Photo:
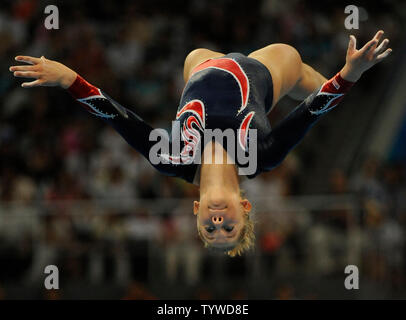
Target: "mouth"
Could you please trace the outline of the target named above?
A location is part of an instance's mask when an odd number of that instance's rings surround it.
[[[209,212],[222,212],[226,211],[227,207],[226,207],[222,209],[216,209],[218,208],[214,209],[209,207]]]
[[[227,205],[225,204],[221,204],[217,205],[210,205],[208,206],[209,210],[216,211],[222,211],[226,209],[227,209]]]

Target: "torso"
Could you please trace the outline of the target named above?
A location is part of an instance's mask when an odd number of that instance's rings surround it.
[[[233,130],[235,134],[237,147],[246,150],[247,144],[247,129],[257,129],[257,138],[259,143],[271,132],[271,127],[267,118],[267,114],[271,109],[273,101],[273,95],[272,78],[267,68],[257,60],[245,56],[239,53],[231,53],[221,57],[207,60],[197,66],[192,70],[191,75],[183,91],[175,121],[179,121],[181,134],[189,139],[181,147],[182,162],[186,163],[192,160],[197,150],[197,145],[204,129],[219,129],[223,131],[229,129]],[[175,156],[172,161],[180,161]],[[175,131],[175,135],[180,133]]]

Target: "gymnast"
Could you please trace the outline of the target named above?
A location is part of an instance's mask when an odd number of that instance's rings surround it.
[[[171,135],[160,135],[159,143],[166,142],[169,148],[157,148],[156,130],[142,120],[136,111],[125,108],[100,89],[89,83],[77,73],[61,63],[41,57],[18,56],[14,59],[23,64],[9,68],[15,77],[35,79],[22,83],[22,87],[29,88],[40,86],[59,86],[65,89],[84,107],[92,114],[108,123],[134,148],[139,152],[162,174],[181,178],[200,187],[200,200],[193,203],[193,212],[197,219],[198,233],[205,246],[219,250],[233,257],[252,247],[255,239],[252,220],[250,216],[251,204],[240,192],[240,183],[243,178],[253,178],[276,167],[303,138],[306,133],[322,116],[334,108],[364,72],[387,57],[392,50],[387,47],[389,39],[382,40],[384,32],[380,29],[375,36],[360,49],[356,49],[356,37],[350,36],[344,67],[329,80],[302,61],[296,49],[286,44],[272,44],[246,55],[234,52],[226,54],[201,48],[193,50],[185,58],[183,74],[185,85],[173,124]],[[277,125],[272,129],[266,116],[280,99],[286,95],[302,102]],[[235,140],[224,142],[217,139],[203,139],[206,130],[234,131]],[[240,157],[235,157],[238,152],[245,154],[255,153],[255,170],[249,173]],[[173,137],[181,137],[181,145],[174,148]],[[228,146],[234,146],[233,150],[229,150]]]

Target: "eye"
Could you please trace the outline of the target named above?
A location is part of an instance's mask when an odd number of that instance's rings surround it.
[[[235,228],[232,226],[224,226],[223,228],[226,232],[230,232]]]
[[[215,229],[215,227],[213,226],[208,226],[210,227],[206,227],[206,231],[209,233],[212,233]]]

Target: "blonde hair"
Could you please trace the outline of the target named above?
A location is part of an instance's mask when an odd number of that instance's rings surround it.
[[[246,251],[250,249],[254,246],[255,240],[254,227],[254,223],[252,219],[251,221],[250,215],[246,213],[244,216],[244,226],[241,232],[241,234],[237,244],[231,249],[227,249],[223,250],[227,255],[231,257],[240,256]],[[203,236],[200,230],[199,226],[199,222],[197,220],[197,225],[199,237],[203,242],[205,248],[209,248],[218,249],[209,244]]]

